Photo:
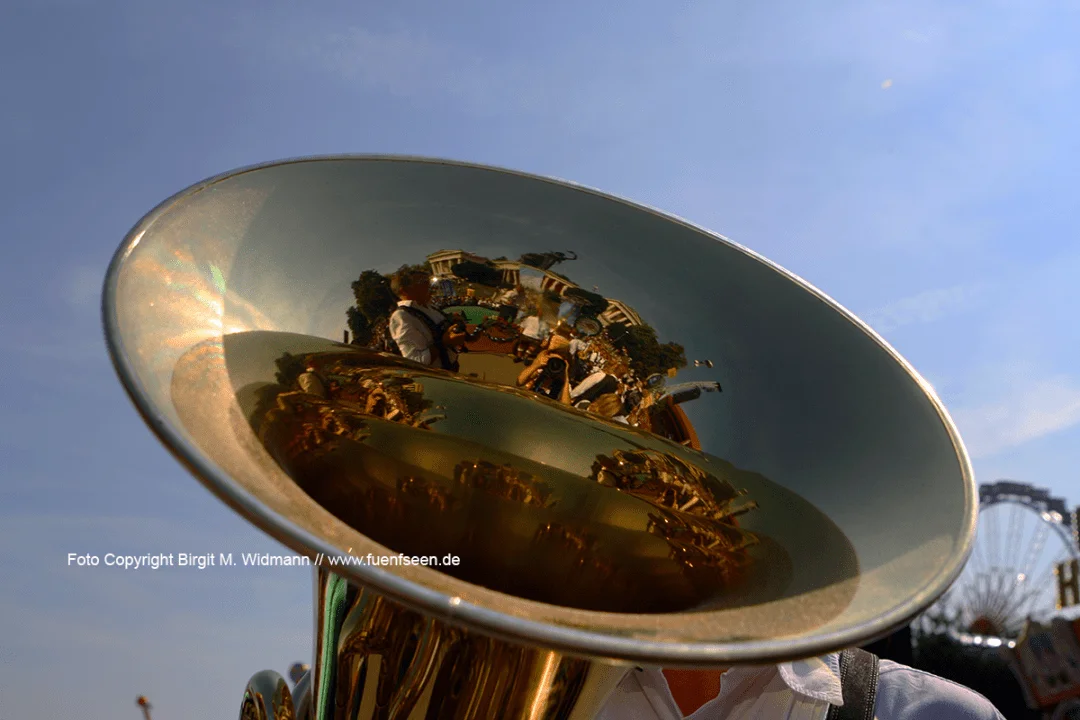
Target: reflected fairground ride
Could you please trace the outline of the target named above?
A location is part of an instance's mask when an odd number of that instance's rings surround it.
[[[916,622],[916,627],[927,630],[943,626],[962,643],[992,647],[1013,646],[1021,636],[1028,620],[1045,621],[1057,611],[1054,567],[1080,554],[1077,545],[1076,512],[1070,512],[1064,499],[1051,496],[1048,490],[1025,483],[1002,480],[980,486],[980,507],[974,548],[962,574],[950,590]]]

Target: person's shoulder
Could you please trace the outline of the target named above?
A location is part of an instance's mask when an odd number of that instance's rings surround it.
[[[1003,720],[1003,717],[991,702],[977,692],[957,683],[921,670],[887,660],[880,660],[879,679],[875,715],[882,720]]]
[[[390,315],[390,320],[392,321],[396,320],[400,322],[405,321],[414,316],[417,311],[413,305],[401,303],[393,308]]]

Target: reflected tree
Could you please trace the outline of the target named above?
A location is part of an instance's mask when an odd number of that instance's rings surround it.
[[[570,251],[566,253],[560,252],[530,253],[526,253],[521,256],[519,262],[523,264],[543,270],[548,270],[556,264],[577,259],[577,253]]]
[[[286,388],[291,387],[295,384],[300,375],[305,372],[307,365],[307,360],[305,356],[294,355],[290,353],[286,352],[274,362],[277,368],[276,376],[276,380],[278,384]]]
[[[654,373],[665,373],[670,369],[681,369],[687,365],[685,351],[682,345],[672,342],[661,344],[658,340],[656,330],[648,325],[636,325],[629,327],[619,324],[614,324],[608,328],[608,334],[616,347],[626,351],[631,360],[631,367],[638,376],[645,377]]]
[[[569,288],[563,293],[563,297],[578,303],[582,306],[582,313],[586,315],[598,316],[604,312],[609,306],[609,301],[600,294],[592,292],[579,288]]]
[[[356,343],[365,345],[371,342],[374,329],[379,322],[388,318],[396,305],[397,299],[390,287],[390,278],[373,270],[365,270],[351,286],[356,304],[347,309],[348,326]]]
[[[465,261],[453,265],[450,270],[455,276],[467,281],[490,287],[498,287],[502,282],[502,273],[490,264],[479,263],[470,261]]]

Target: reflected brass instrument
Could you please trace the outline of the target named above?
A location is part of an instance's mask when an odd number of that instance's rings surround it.
[[[563,182],[458,162],[390,157],[327,157],[275,163],[222,175],[183,191],[148,214],[123,242],[108,272],[103,303],[107,343],[122,383],[157,437],[219,498],[271,536],[312,560],[316,579],[315,644],[311,667],[292,690],[276,672],[255,674],[243,699],[243,718],[593,718],[632,665],[701,668],[809,657],[871,640],[908,622],[949,587],[970,551],[977,505],[971,469],[956,430],[929,385],[874,333],[816,289],[739,245],[657,211]],[[465,332],[446,334],[451,316]]]

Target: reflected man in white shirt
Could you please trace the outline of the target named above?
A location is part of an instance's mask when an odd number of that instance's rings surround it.
[[[441,312],[429,307],[432,295],[430,274],[422,272],[405,270],[394,274],[391,278],[391,289],[400,300],[389,321],[389,331],[401,355],[405,358],[424,365],[457,371],[456,353],[451,349],[465,341],[465,333],[455,328],[447,326],[447,319]]]

